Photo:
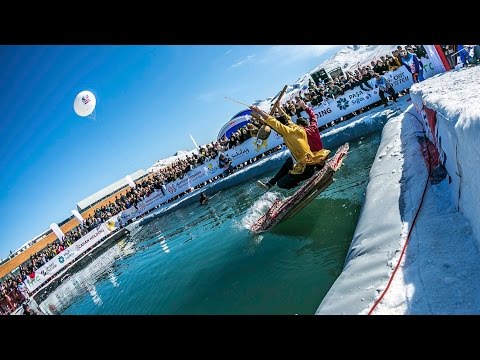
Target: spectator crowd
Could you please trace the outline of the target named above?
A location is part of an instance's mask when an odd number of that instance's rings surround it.
[[[106,205],[99,208],[82,223],[65,234],[64,239],[58,239],[30,257],[26,263],[20,265],[15,275],[11,273],[0,281],[0,314],[9,314],[30,296],[23,281],[46,263],[96,227],[122,211],[134,207],[141,201],[156,191],[160,191],[166,196],[166,184],[182,178],[190,171],[210,160],[218,159],[219,167],[226,169],[223,173],[178,195],[164,203],[174,201],[188,193],[228,175],[239,169],[279,150],[282,145],[267,151],[235,167],[231,166],[231,159],[224,155],[225,151],[231,149],[256,136],[261,126],[257,119],[252,117],[247,125],[241,127],[232,132],[229,138],[225,136],[199,148],[197,152],[178,159],[167,165],[156,169],[138,181],[135,188],[131,188],[124,194],[118,195]],[[358,89],[368,92],[378,86],[380,92],[381,100],[323,126],[321,130],[383,104],[387,106],[387,100],[396,101],[397,96],[402,96],[408,93],[408,89],[397,94],[385,81],[384,74],[404,66],[411,73],[414,82],[423,81],[423,65],[420,59],[428,57],[423,45],[408,45],[404,47],[399,45],[391,54],[385,54],[367,64],[346,71],[343,75],[327,80],[310,81],[308,89],[298,92],[293,99],[289,99],[282,104],[283,110],[292,117],[300,117],[303,110],[301,106],[302,100],[311,107],[314,107],[343,95],[347,90]],[[451,67],[455,67],[459,55],[463,66],[473,66],[480,63],[480,45],[441,45],[444,53]]]

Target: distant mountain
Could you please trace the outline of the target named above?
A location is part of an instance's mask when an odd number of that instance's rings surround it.
[[[154,165],[147,169],[147,172],[154,172],[159,170],[167,166],[168,166],[176,161],[181,159],[185,159],[187,156],[191,156],[194,154],[198,154],[197,148],[189,151],[181,150],[177,151],[174,155],[167,158],[158,160]]]
[[[391,53],[398,45],[348,45],[341,49],[334,55],[320,64],[309,72],[301,76],[294,85],[290,85],[287,89],[287,93],[282,102],[286,99],[292,99],[294,95],[300,91],[307,89],[310,78],[309,73],[310,74],[324,68],[327,73],[335,68],[341,67],[344,70],[352,70],[359,66],[368,64],[373,60],[381,56],[385,56]],[[258,104],[261,109],[265,111],[269,110],[271,101],[267,98]]]
[[[309,73],[315,72],[323,67],[327,72],[333,68],[340,67],[345,70],[348,70],[357,66],[370,63],[374,59],[384,55],[390,54],[395,49],[397,45],[349,45],[339,50],[336,54],[319,65]]]

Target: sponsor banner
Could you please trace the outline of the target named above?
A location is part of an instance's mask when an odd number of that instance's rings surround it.
[[[335,99],[329,99],[320,104],[312,109],[317,115],[317,121],[319,127],[371,104],[380,101],[379,91],[375,88],[366,92],[359,87],[346,91],[343,95],[339,96]],[[411,87],[413,84],[412,76],[405,66],[402,66],[396,70],[385,73],[384,76],[393,86],[397,93]],[[422,58],[420,59],[423,64],[423,75],[425,79],[445,71],[443,67],[436,66],[435,62],[436,58],[429,56],[429,59]],[[308,115],[302,111],[301,115],[308,119]],[[368,82],[374,88],[373,79]],[[296,122],[296,115],[291,119]],[[368,87],[364,86],[363,87],[368,89]]]
[[[124,224],[132,219],[140,216],[146,212],[152,209],[173,197],[172,192],[168,191],[173,189],[170,182],[167,186],[166,196],[165,194],[164,196],[161,190],[156,190],[146,198],[136,204],[136,207],[132,206],[116,215],[118,217],[117,222]]]
[[[132,207],[119,214],[121,222],[125,223],[130,220],[139,216],[168,200],[188,190],[221,174],[225,169],[219,168],[218,157],[190,171],[182,178],[166,184],[166,197],[159,190],[137,204],[137,208]],[[330,99],[312,109],[317,115],[317,121],[319,127],[380,100],[378,89],[365,91],[357,87],[334,99]],[[227,150],[224,154],[232,160],[232,165],[237,166],[265,152],[283,144],[283,138],[276,132],[272,130],[271,135],[264,141],[255,138],[251,138],[235,148]],[[393,86],[396,92],[409,88],[413,83],[411,75],[404,65],[398,69],[384,74],[386,78]],[[422,58],[424,79],[444,71],[444,68],[438,67],[432,61],[434,57],[429,55],[429,59]],[[308,117],[304,111],[301,116]],[[296,122],[296,115],[291,119]]]
[[[100,225],[75,242],[69,247],[57,255],[45,264],[39,268],[33,273],[27,277],[25,283],[29,291],[32,292],[36,289],[51,277],[62,269],[83,253],[85,251],[97,243],[111,232],[111,225],[107,226],[105,223]]]
[[[438,164],[442,165],[446,171],[448,176],[448,184],[452,201],[458,209],[460,197],[458,195],[460,192],[460,180],[461,180],[457,157],[457,145],[458,141],[455,129],[455,122],[448,119],[448,117],[441,112],[428,108],[423,102],[422,93],[418,92],[411,92],[411,98],[416,110],[420,115],[421,122],[428,138],[435,146],[438,152]],[[440,176],[441,170],[433,169],[434,176]]]
[[[432,63],[428,64],[429,67],[429,71],[431,68],[435,69],[436,73],[434,74],[439,73],[447,71],[440,55],[437,51],[437,49],[438,45],[424,45],[424,48],[431,62]],[[423,58],[422,57],[422,61],[425,65],[425,62]],[[448,60],[444,59],[447,63],[448,65]],[[424,68],[424,74],[426,70]],[[439,49],[441,51],[442,51],[440,47]]]
[[[255,137],[249,139],[240,145],[234,148],[228,150],[224,153],[232,160],[233,167],[239,165],[265,152],[274,148],[279,145],[283,144],[283,138],[276,132],[272,129],[270,136],[265,140],[260,140]]]
[[[139,216],[170,199],[186,191],[223,173],[226,169],[219,168],[218,157],[195,168],[184,175],[184,177],[166,184],[166,196],[159,190],[137,204],[136,208],[133,206],[117,215],[120,221],[124,224],[130,220]],[[272,130],[270,135],[265,141],[257,141],[257,138],[251,138],[240,145],[224,152],[226,156],[232,160],[232,165],[236,166],[249,160],[279,145],[283,144],[283,139],[279,134]]]
[[[166,197],[160,191],[137,204],[137,209],[132,207],[122,212],[120,216],[123,222],[139,216],[158,205],[188,190],[221,174],[225,169],[219,168],[218,157],[190,171],[182,178],[166,184]],[[319,127],[380,100],[379,92],[377,88],[367,91],[361,90],[359,86],[334,99],[330,99],[312,109],[316,113]],[[283,143],[283,139],[279,134],[272,130],[271,135],[264,141],[255,138],[251,138],[235,148],[227,150],[224,154],[232,160],[232,165],[237,166]],[[385,78],[392,84],[396,92],[409,88],[413,83],[412,76],[404,65],[398,69],[384,74]],[[444,68],[440,68],[432,62],[432,56],[428,59],[422,58],[424,79],[444,71]],[[302,116],[308,118],[307,114],[303,111]],[[296,115],[291,119],[296,122]]]
[[[136,213],[137,209],[133,206],[131,206],[131,207],[125,210],[121,211],[118,215],[120,222],[124,223],[124,224],[134,217],[136,217]]]
[[[166,199],[161,190],[158,189],[148,196],[148,197],[137,203],[137,213],[142,214],[150,210],[167,200]]]
[[[219,157],[208,161],[202,165],[190,171],[181,178],[167,184],[166,187],[170,198],[180,194],[188,190],[221,174],[225,169],[220,168],[218,161]],[[282,137],[273,130],[268,139],[258,143],[256,138],[250,138],[243,143],[236,147],[225,151],[224,154],[232,160],[232,165],[236,166],[249,160],[258,155],[283,143]]]

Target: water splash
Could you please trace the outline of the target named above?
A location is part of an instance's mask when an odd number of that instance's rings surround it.
[[[250,229],[253,224],[262,216],[269,210],[276,200],[284,201],[284,197],[282,194],[275,192],[267,192],[261,196],[258,200],[254,202],[242,220],[242,226],[245,228]]]

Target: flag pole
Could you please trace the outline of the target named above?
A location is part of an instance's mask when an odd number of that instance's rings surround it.
[[[225,98],[237,103],[245,106],[248,108],[250,108],[250,105],[248,105],[239,101],[233,99],[226,96],[225,97]]]
[[[194,144],[197,150],[198,149],[200,148],[197,144],[192,135],[190,133],[190,137]]]

